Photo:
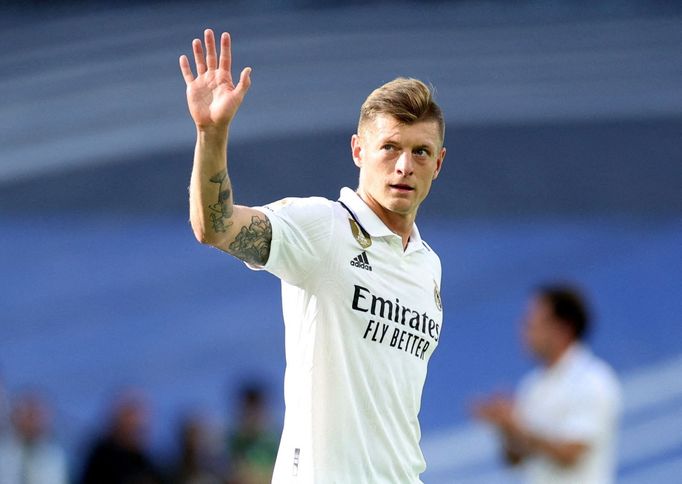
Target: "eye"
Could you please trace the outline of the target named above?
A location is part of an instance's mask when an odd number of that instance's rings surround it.
[[[413,151],[413,153],[417,156],[422,157],[426,157],[430,156],[430,152],[425,148],[419,148]]]
[[[384,144],[381,148],[382,150],[391,151],[395,150],[396,149],[395,145],[389,144]]]

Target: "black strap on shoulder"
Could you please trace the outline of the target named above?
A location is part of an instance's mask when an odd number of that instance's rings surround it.
[[[342,206],[350,215],[360,228],[362,231],[364,236],[370,239],[370,235],[359,221],[355,215],[349,208],[345,203],[340,200],[337,201],[342,205]]]

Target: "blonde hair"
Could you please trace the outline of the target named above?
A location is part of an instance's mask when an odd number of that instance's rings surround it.
[[[425,84],[419,80],[411,78],[399,77],[375,89],[367,98],[361,107],[358,125],[359,134],[366,122],[374,120],[377,115],[390,115],[400,122],[408,125],[425,121],[436,121],[439,128],[441,143],[444,139],[445,124],[442,112],[440,108],[433,99],[433,91]]]

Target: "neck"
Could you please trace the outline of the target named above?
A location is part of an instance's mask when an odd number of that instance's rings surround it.
[[[381,205],[361,190],[359,188],[357,192],[362,199],[387,227],[394,233],[401,237],[403,249],[406,250],[416,217],[416,213],[406,214],[402,214],[390,211]]]
[[[575,341],[568,341],[559,346],[553,354],[547,358],[545,362],[547,367],[550,368],[555,366],[569,350],[573,345]]]

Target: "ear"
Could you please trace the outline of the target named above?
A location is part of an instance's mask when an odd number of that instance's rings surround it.
[[[351,139],[351,145],[352,155],[354,162],[357,167],[362,167],[362,154],[363,156],[362,143],[361,139],[358,134],[354,134]]]
[[[432,179],[435,180],[438,176],[442,167],[443,162],[446,154],[446,149],[447,148],[443,147],[440,152],[438,157],[436,159],[436,166]]]

